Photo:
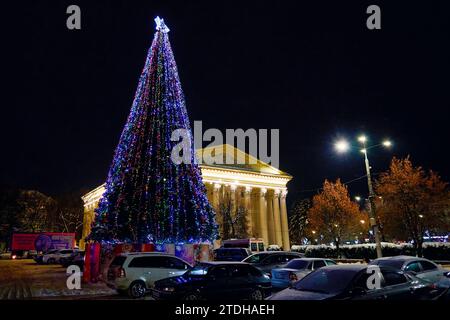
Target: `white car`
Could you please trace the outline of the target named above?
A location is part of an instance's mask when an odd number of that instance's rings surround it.
[[[42,256],[42,263],[45,264],[51,264],[60,263],[60,259],[63,258],[67,258],[74,254],[74,253],[78,251],[78,249],[61,249],[59,250],[52,250],[48,252]]]
[[[116,256],[109,267],[107,285],[116,290],[121,294],[126,293],[133,298],[139,298],[144,296],[153,286],[155,281],[166,278],[178,276],[183,274],[192,267],[189,263],[173,255],[163,253],[150,252],[146,253],[129,253]]]

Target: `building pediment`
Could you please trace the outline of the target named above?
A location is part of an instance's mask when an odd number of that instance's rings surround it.
[[[207,147],[196,151],[197,157],[201,162],[201,167],[220,168],[231,170],[245,171],[262,174],[281,176],[292,178],[290,175],[278,169],[241,150],[229,144],[224,144],[220,145]],[[219,161],[213,162],[218,159]]]

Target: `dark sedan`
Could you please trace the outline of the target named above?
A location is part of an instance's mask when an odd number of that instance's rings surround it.
[[[269,300],[384,300],[413,300],[432,299],[441,295],[443,290],[428,282],[399,270],[387,267],[378,267],[379,272],[375,269],[367,269],[373,267],[362,265],[336,265],[321,268],[311,273],[292,285],[291,287],[269,297]],[[379,278],[374,282],[375,277]]]
[[[450,302],[450,271],[446,271],[448,272],[445,272],[444,277],[441,278],[440,281],[435,284],[437,287],[443,290],[442,294],[439,296],[437,300],[442,300],[448,302]]]
[[[269,277],[256,268],[248,264],[239,262],[209,262],[199,264],[181,276],[163,279],[155,282],[152,292],[153,299],[161,300],[165,299],[186,300],[198,300],[239,299],[262,300],[271,293],[271,282]]]
[[[82,272],[84,269],[84,251],[80,251],[73,254],[69,257],[65,258],[61,258],[60,263],[62,266],[66,268],[72,265],[75,265],[79,267]]]
[[[257,253],[250,256],[242,261],[251,264],[266,273],[270,275],[273,268],[282,268],[286,266],[288,262],[296,258],[300,258],[304,255],[296,252],[272,251],[264,251],[266,252]]]
[[[371,265],[386,266],[392,267],[406,272],[412,274],[417,277],[430,282],[437,282],[441,280],[447,270],[445,270],[441,267],[433,262],[427,259],[410,256],[394,256],[392,257],[385,257],[374,260],[370,262]]]
[[[219,248],[215,250],[214,251],[214,260],[217,261],[234,261],[239,262],[246,258],[247,257],[252,254],[251,251],[245,248]]]

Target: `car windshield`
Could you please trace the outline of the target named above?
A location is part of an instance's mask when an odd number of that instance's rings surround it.
[[[260,263],[263,259],[269,255],[268,253],[262,253],[258,254],[255,254],[250,256],[243,260],[243,262],[252,263]]]
[[[404,261],[402,260],[395,260],[387,259],[383,259],[375,262],[376,264],[380,266],[384,266],[391,267],[397,269],[401,269],[404,263]]]
[[[204,265],[196,265],[196,266],[185,273],[186,276],[203,276],[207,275],[209,267],[210,266]]]
[[[302,269],[306,269],[309,263],[309,261],[297,259],[292,259],[286,266],[286,268],[294,269],[298,269],[298,270]]]
[[[359,271],[355,270],[323,269],[319,269],[319,270],[310,274],[301,280],[294,284],[294,289],[302,291],[307,291],[323,293],[327,294],[330,293],[337,293],[343,291],[350,283],[357,273]]]

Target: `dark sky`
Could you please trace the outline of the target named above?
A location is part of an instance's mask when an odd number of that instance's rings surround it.
[[[414,163],[438,171],[446,181],[450,180],[449,145],[450,6],[447,1],[396,2],[304,1],[194,1],[164,1],[166,5],[151,1],[40,1],[2,4],[2,22],[6,23],[2,46],[3,64],[2,107],[0,185],[37,189],[50,194],[95,187],[105,180],[118,139],[130,109],[139,76],[154,33],[154,16],[163,16],[171,31],[169,35],[177,63],[191,121],[202,120],[204,128],[280,128],[280,168],[295,177],[289,186],[291,199],[313,195],[309,190],[319,187],[325,178],[348,181],[364,175],[363,158],[356,152],[344,156],[334,153],[333,141],[342,135],[352,139],[364,131],[374,143],[388,136],[395,142],[393,150],[374,150],[370,155],[374,173],[385,170],[391,157],[411,155]],[[77,3],[82,9],[82,31],[69,31],[66,27],[66,6]],[[371,31],[366,28],[366,9],[369,4],[379,4],[382,11],[382,30]],[[352,194],[364,194],[366,187],[364,179],[348,185]]]

